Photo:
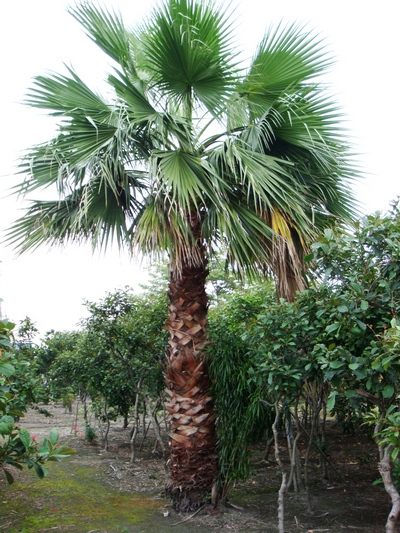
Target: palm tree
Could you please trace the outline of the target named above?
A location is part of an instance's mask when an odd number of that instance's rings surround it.
[[[268,30],[248,69],[238,63],[237,51],[232,43],[232,25],[226,12],[211,3],[193,0],[166,0],[141,26],[128,31],[119,15],[85,2],[69,10],[89,36],[113,61],[113,72],[107,79],[113,97],[110,103],[91,90],[71,68],[65,75],[38,76],[26,102],[59,118],[59,131],[55,138],[32,149],[20,163],[24,179],[16,190],[27,195],[48,187],[56,199],[32,201],[29,211],[11,227],[9,238],[22,252],[45,244],[88,241],[105,249],[113,240],[133,251],[168,255],[170,264],[169,313],[166,325],[170,335],[165,376],[167,386],[171,452],[168,489],[178,510],[194,510],[214,487],[218,474],[214,414],[203,348],[207,345],[207,263],[214,252],[225,251],[227,262],[237,273],[275,274],[279,296],[291,299],[304,286],[303,259],[308,244],[320,229],[336,220],[349,221],[355,210],[348,182],[355,177],[340,126],[341,114],[327,96],[319,79],[332,61],[319,40],[297,24]]]

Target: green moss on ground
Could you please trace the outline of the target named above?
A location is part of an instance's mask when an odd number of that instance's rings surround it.
[[[94,479],[92,467],[68,464],[68,460],[63,463],[49,466],[49,476],[40,481],[33,472],[26,473],[24,481],[18,482],[10,486],[0,486],[0,533],[38,533],[48,531],[80,533],[89,531],[103,533],[119,533],[132,531],[132,525],[143,523],[156,508],[162,507],[164,503],[141,496],[124,493],[99,480]]]

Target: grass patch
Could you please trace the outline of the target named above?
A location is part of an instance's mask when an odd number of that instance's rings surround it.
[[[94,479],[93,467],[77,465],[66,462],[49,465],[49,475],[43,480],[39,480],[32,471],[24,473],[24,480],[9,486],[1,486],[0,491],[0,504],[1,508],[0,533],[38,533],[48,531],[78,533],[85,531],[98,531],[111,533],[131,530],[131,526],[145,521],[150,513],[160,506],[160,501],[152,500],[139,495],[134,495],[121,492],[98,479]]]

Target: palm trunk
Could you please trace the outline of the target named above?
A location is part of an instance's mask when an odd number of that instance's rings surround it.
[[[211,493],[217,477],[217,457],[215,451],[215,413],[209,391],[210,384],[203,349],[207,343],[207,316],[208,300],[205,289],[205,284],[208,273],[206,258],[201,264],[183,264],[179,270],[172,270],[169,287],[170,311],[166,326],[170,334],[167,368],[165,374],[168,398],[166,405],[169,417],[171,455],[168,463],[169,471],[169,479],[166,491],[171,495],[174,507],[181,511],[191,511],[202,505],[206,495]],[[200,244],[197,252],[203,249]]]

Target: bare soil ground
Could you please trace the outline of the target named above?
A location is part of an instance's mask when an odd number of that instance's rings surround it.
[[[64,533],[147,533],[154,532],[191,533],[221,532],[270,533],[277,531],[277,497],[280,481],[275,462],[263,461],[263,450],[256,446],[252,451],[252,475],[249,481],[237,484],[229,493],[230,504],[226,508],[214,509],[206,505],[193,517],[176,514],[162,493],[166,479],[165,461],[154,448],[154,437],[151,430],[145,440],[139,433],[137,457],[135,464],[130,466],[129,429],[121,429],[121,420],[112,424],[108,451],[104,451],[99,438],[93,445],[84,441],[84,421],[56,405],[46,407],[54,416],[46,418],[31,409],[21,424],[40,440],[54,427],[59,430],[61,440],[76,449],[76,455],[58,464],[53,464],[45,480],[38,480],[30,470],[17,474],[18,482],[9,487],[0,477],[0,533]],[[379,477],[376,467],[376,446],[363,432],[352,436],[344,435],[333,426],[329,435],[329,481],[322,478],[317,455],[313,458],[312,481],[311,488],[313,513],[307,512],[305,496],[301,493],[297,502],[292,492],[286,495],[285,518],[285,532],[290,533],[382,533],[391,504],[381,485],[371,485]]]

